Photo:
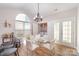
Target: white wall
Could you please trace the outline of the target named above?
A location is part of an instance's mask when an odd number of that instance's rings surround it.
[[[4,33],[10,32],[14,32],[15,30],[15,19],[17,14],[22,13],[26,13],[24,11],[17,9],[11,9],[7,8],[9,9],[5,8],[7,9],[0,9],[0,42],[1,40],[1,35]],[[4,23],[6,19],[11,25],[10,29],[9,27],[7,28],[4,27]]]
[[[33,35],[36,36],[34,35],[38,34],[38,23],[34,22],[33,23],[32,27],[33,25]]]
[[[54,39],[53,35],[54,36],[53,32],[54,33],[53,31],[54,27],[53,29],[53,24],[57,22],[61,22],[60,23],[67,20],[71,20],[72,22],[72,43],[75,48],[76,46],[77,41],[77,37],[76,33],[77,35],[76,30],[77,32],[76,27],[77,26],[76,23],[77,18],[76,20],[77,14],[77,8],[75,8],[65,11],[60,12],[55,14],[51,16],[49,16],[51,17],[47,19],[49,20],[48,23],[48,35],[50,39]],[[62,40],[62,29],[60,29],[60,40]],[[61,26],[60,26],[61,28],[63,27]]]
[[[53,35],[54,37],[53,33],[53,29],[54,31],[53,26],[53,21],[49,21],[48,24],[47,30],[48,34],[48,39],[50,40],[54,40],[53,37],[54,39]]]
[[[79,53],[79,7],[77,10],[77,47]]]

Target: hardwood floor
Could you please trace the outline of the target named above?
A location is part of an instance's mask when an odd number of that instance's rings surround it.
[[[32,50],[31,46],[32,48],[31,43],[27,43],[26,45],[24,44],[23,43],[19,49],[18,48],[19,56],[32,56],[32,52],[31,48]]]
[[[30,42],[26,42],[26,44],[22,43],[21,47],[18,49],[18,52],[19,52],[19,56],[61,56],[61,55],[64,56],[64,55],[68,55],[68,56],[70,55],[73,56],[76,53],[76,50],[70,47],[67,47],[63,45],[60,45],[60,44],[55,44],[55,48],[53,50],[50,51],[48,48],[45,47],[37,47],[35,49],[32,50],[33,47],[32,47],[33,45]],[[68,54],[63,54],[64,52],[67,52]],[[63,49],[64,49],[64,50]],[[62,52],[63,52],[63,53]]]
[[[26,40],[26,44],[25,42],[20,45],[22,46],[18,49],[19,55],[20,56],[50,56],[50,50],[48,48],[42,47],[37,47],[33,49],[33,44],[31,42],[27,41]]]
[[[38,47],[32,51],[35,52],[33,54],[37,56],[51,56],[51,53],[49,49],[44,47]]]
[[[50,50],[44,47],[38,47],[33,50],[31,50],[29,46],[27,49],[27,46],[21,46],[19,49],[19,56],[51,56],[50,51]]]

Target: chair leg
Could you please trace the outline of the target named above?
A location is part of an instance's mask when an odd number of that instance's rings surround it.
[[[15,53],[14,52],[15,56],[19,56],[18,48]]]
[[[16,51],[15,53],[14,53],[16,57],[17,55]]]
[[[18,49],[19,51],[18,47],[17,49],[16,53],[17,51],[17,56],[19,56],[19,54]]]

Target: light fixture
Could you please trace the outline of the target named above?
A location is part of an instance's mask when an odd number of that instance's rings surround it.
[[[41,15],[40,17],[39,8],[39,3],[37,4],[38,6],[38,11],[36,17],[34,17],[34,21],[39,22],[41,22],[43,20],[42,17]]]

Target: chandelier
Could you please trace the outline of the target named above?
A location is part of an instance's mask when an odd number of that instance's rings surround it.
[[[39,22],[43,21],[42,20],[42,16],[40,16],[39,9],[39,3],[37,4],[38,6],[38,11],[36,17],[34,17],[34,21]]]

